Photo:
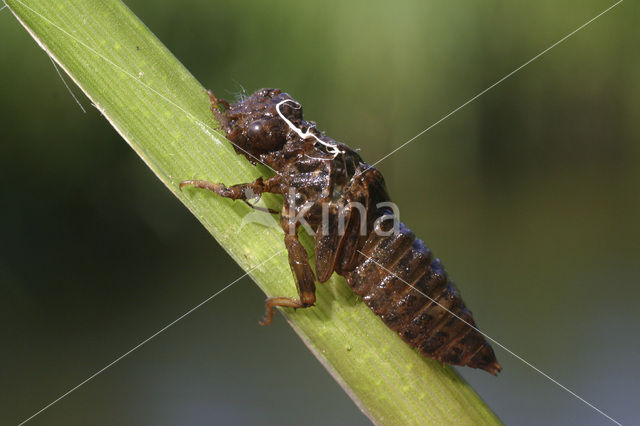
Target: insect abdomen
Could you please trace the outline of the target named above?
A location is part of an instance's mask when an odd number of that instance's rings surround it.
[[[445,363],[483,369],[496,375],[501,369],[489,344],[475,326],[474,321],[453,284],[449,279],[439,259],[433,257],[431,251],[404,225],[400,224],[398,232],[388,236],[381,236],[372,231],[363,246],[354,269],[343,274],[355,293],[362,297],[364,302],[392,329],[398,333],[405,341],[425,355]]]

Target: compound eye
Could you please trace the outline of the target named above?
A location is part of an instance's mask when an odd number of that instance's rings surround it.
[[[267,152],[281,147],[285,142],[284,134],[279,124],[273,120],[267,120],[259,119],[250,123],[247,129],[247,138],[253,150],[254,149],[261,152]]]
[[[248,126],[247,135],[250,140],[256,140],[264,136],[265,130],[264,125],[265,127],[265,121],[261,120],[254,121]]]

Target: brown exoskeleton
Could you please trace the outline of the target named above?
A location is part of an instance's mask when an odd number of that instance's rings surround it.
[[[248,194],[257,196],[267,192],[281,194],[284,198],[280,221],[285,234],[284,241],[300,298],[272,297],[266,300],[266,315],[261,324],[267,325],[271,323],[275,307],[307,308],[315,303],[315,281],[326,282],[334,271],[345,277],[354,292],[362,297],[365,303],[408,343],[425,355],[445,363],[483,369],[496,375],[501,369],[490,346],[476,327],[474,321],[440,262],[422,242],[404,225],[395,221],[382,175],[374,168],[365,163],[355,151],[319,132],[314,123],[303,120],[302,108],[291,96],[276,89],[262,89],[245,99],[231,105],[209,93],[214,114],[237,151],[254,164],[263,163],[276,171],[273,177],[231,186],[199,180],[188,180],[181,183],[181,188],[187,185],[210,190],[221,196],[247,202]],[[304,222],[315,236],[315,276],[306,252],[298,239],[297,231]]]

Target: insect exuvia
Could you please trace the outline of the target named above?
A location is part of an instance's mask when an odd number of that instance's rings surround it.
[[[261,89],[249,97],[231,105],[209,93],[213,112],[237,151],[254,164],[263,163],[276,171],[273,177],[231,186],[199,180],[181,181],[180,188],[188,185],[210,190],[223,197],[248,202],[248,198],[268,192],[284,195],[284,203],[280,219],[291,268],[300,298],[272,297],[267,299],[265,319],[260,323],[267,326],[272,320],[274,307],[308,308],[315,303],[315,281],[326,282],[334,271],[343,276],[356,294],[393,330],[410,345],[425,355],[445,363],[483,369],[495,375],[502,370],[491,347],[476,327],[470,311],[465,306],[456,288],[449,279],[439,259],[434,257],[428,247],[405,226],[395,220],[382,175],[379,171],[365,163],[355,151],[317,131],[315,123],[303,120],[302,108],[291,96],[276,89]],[[303,223],[308,224],[315,236],[315,276],[307,255],[297,236],[297,230]]]

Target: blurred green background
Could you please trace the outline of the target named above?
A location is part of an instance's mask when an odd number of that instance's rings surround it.
[[[639,5],[628,0],[378,165],[404,221],[434,249],[456,281],[482,330],[624,424],[640,422],[640,261],[640,119]],[[15,425],[243,273],[84,98],[87,115],[76,105],[45,55],[6,9],[0,13],[2,119],[0,239],[0,366],[0,423]],[[330,136],[360,149],[364,158],[372,163],[603,10],[614,2],[586,1],[316,2],[162,1],[127,1],[132,9],[205,86],[230,99],[262,87],[281,87],[303,103],[306,115]],[[258,327],[265,296],[248,277],[36,418],[32,424],[368,424],[365,418],[279,316],[270,328]],[[507,424],[608,424],[606,419],[501,349],[495,349],[504,371],[498,378],[466,368],[458,370]]]

